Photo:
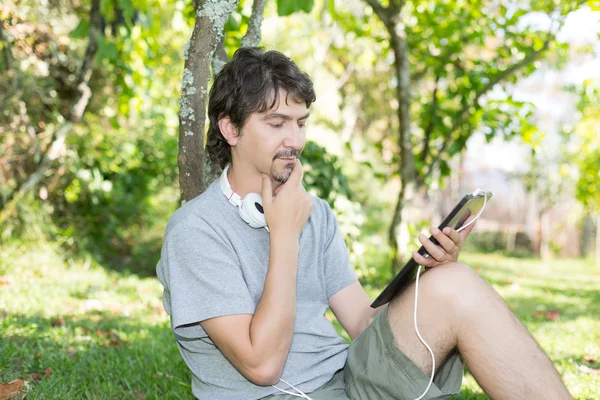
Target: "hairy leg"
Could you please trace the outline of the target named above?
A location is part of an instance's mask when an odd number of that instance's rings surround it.
[[[453,351],[458,350],[470,371],[487,395],[494,399],[572,399],[551,362],[525,327],[513,314],[495,290],[470,268],[462,264],[453,263],[429,269],[420,279],[418,302],[418,325],[421,335],[434,351],[437,369]],[[388,309],[388,315],[397,346],[428,375],[432,372],[431,356],[416,335],[413,322],[415,284],[391,303]]]

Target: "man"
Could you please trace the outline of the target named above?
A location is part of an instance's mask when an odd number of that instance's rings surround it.
[[[375,310],[348,262],[348,254],[329,204],[306,193],[301,182],[301,165],[297,158],[303,148],[309,107],[316,98],[310,78],[280,52],[241,48],[217,76],[209,96],[209,127],[207,151],[226,171],[205,192],[179,209],[169,221],[157,273],[165,289],[163,301],[180,351],[192,374],[193,394],[200,399],[291,399],[297,397],[314,399],[416,399],[426,390],[433,367],[430,355],[417,336],[413,325],[414,287],[409,288],[389,305]],[[415,253],[415,261],[431,269],[421,279],[419,291],[419,329],[436,356],[435,380],[424,399],[444,399],[460,390],[464,361],[485,392],[494,399],[571,399],[548,358],[494,290],[467,266],[455,262],[469,229],[462,232],[432,230],[441,247],[435,245],[422,235],[419,239],[431,256],[427,259]],[[348,346],[323,314],[329,306],[353,342]]]

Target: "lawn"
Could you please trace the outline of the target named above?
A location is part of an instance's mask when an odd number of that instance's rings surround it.
[[[107,270],[89,260],[64,262],[50,245],[20,246],[7,244],[0,251],[0,382],[0,394],[8,388],[7,383],[14,381],[12,386],[24,384],[21,393],[35,399],[166,399],[192,399],[189,375],[180,357],[170,332],[168,319],[161,306],[161,287],[156,279]],[[462,260],[470,264],[496,288],[545,349],[576,399],[600,399],[600,283],[600,269],[590,262],[575,260],[557,260],[546,263],[537,260],[515,259],[495,255],[465,254]],[[470,375],[466,374],[462,392],[456,399],[487,399]]]

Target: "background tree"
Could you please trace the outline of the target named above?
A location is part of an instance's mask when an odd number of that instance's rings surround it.
[[[395,101],[389,103],[396,117],[386,133],[394,137],[393,146],[397,168],[393,171],[399,175],[401,184],[388,236],[394,257],[392,268],[398,270],[402,258],[398,251],[398,230],[402,221],[402,211],[419,189],[429,186],[436,170],[441,178],[449,174],[448,161],[465,148],[468,138],[482,126],[488,140],[497,135],[508,137],[520,135],[527,139],[535,129],[528,121],[532,107],[516,101],[509,95],[498,98],[488,96],[494,90],[502,90],[536,70],[535,62],[546,56],[559,63],[568,47],[556,41],[556,35],[568,14],[583,6],[584,1],[538,3],[529,5],[513,3],[504,4],[482,1],[464,3],[453,1],[429,3],[390,0],[387,5],[374,0],[365,0],[385,28],[387,40],[382,42],[381,58],[387,59],[388,53],[392,59],[392,85]],[[550,22],[548,28],[542,29],[526,20],[533,13],[543,13]],[[335,9],[338,21],[348,16],[348,12]]]
[[[173,203],[157,200],[168,192],[176,173],[175,164],[177,143],[169,132],[177,113],[173,106],[178,90],[172,90],[179,76],[172,74],[172,63],[177,63],[184,43],[179,32],[186,29],[185,22],[163,30],[173,22],[184,22],[182,10],[177,10],[179,2],[170,2],[161,7],[153,0],[133,4],[126,1],[53,2],[46,7],[32,1],[24,1],[0,7],[2,31],[2,56],[0,60],[0,84],[3,108],[0,118],[0,207],[4,221],[0,222],[2,240],[12,237],[48,237],[61,244],[68,254],[87,253],[102,261],[124,268],[140,264],[132,261],[132,253],[147,254],[146,238],[157,225],[157,215],[174,209]]]
[[[15,61],[8,35],[5,32],[4,21],[0,26],[0,40],[2,41],[6,76],[13,83],[2,103],[9,105],[8,111],[18,110],[19,115],[25,127],[35,153],[33,170],[14,175],[14,188],[3,194],[2,205],[0,212],[0,226],[4,223],[22,197],[39,184],[48,169],[63,149],[68,134],[72,132],[73,126],[80,121],[92,95],[89,83],[101,33],[102,17],[100,11],[100,0],[93,0],[89,11],[88,34],[88,43],[79,70],[75,73],[76,78],[66,89],[69,93],[69,98],[60,104],[57,111],[61,114],[61,124],[54,128],[49,143],[41,150],[35,124],[32,120],[26,103],[23,98],[22,87],[26,78],[25,73]],[[37,53],[38,59],[44,57],[44,48],[58,45],[50,35],[34,31],[30,33],[32,39],[36,40],[36,47],[30,50]],[[20,15],[16,15],[9,12],[7,16],[3,16],[2,21],[6,19],[9,25],[13,24],[24,23]]]
[[[577,178],[575,190],[577,198],[583,205],[590,218],[595,221],[595,262],[600,265],[600,175],[599,171],[600,163],[600,142],[597,137],[600,130],[600,87],[597,82],[586,81],[582,87],[575,92],[581,96],[577,107],[581,117],[571,131],[571,150],[568,155],[574,162]]]

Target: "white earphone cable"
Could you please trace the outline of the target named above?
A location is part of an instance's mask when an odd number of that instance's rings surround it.
[[[433,351],[430,347],[422,337],[418,329],[417,319],[418,299],[419,279],[422,267],[420,264],[416,275],[415,290],[415,295],[414,318],[413,317],[415,331],[419,339],[424,345],[430,353],[432,358],[432,368],[431,377],[428,385],[422,395],[414,400],[419,400],[423,399],[428,392],[433,382],[435,374],[435,356]],[[473,193],[476,194],[483,192],[484,196],[484,202],[482,208],[474,218],[466,224],[458,229],[457,232],[461,231],[475,222],[479,218],[486,206],[487,200],[487,193],[481,189],[478,189]]]
[[[284,380],[284,379],[280,378],[280,381],[283,382],[301,394],[294,393],[277,387],[277,386],[273,385],[271,386],[278,390],[284,393],[297,397],[303,398],[308,400],[312,400],[311,398],[299,389],[297,388],[293,385]]]

